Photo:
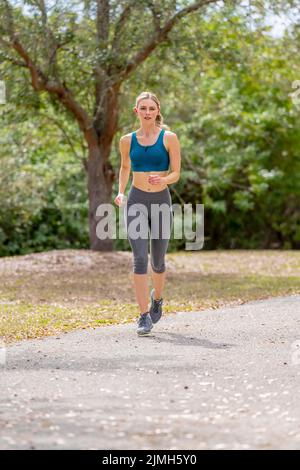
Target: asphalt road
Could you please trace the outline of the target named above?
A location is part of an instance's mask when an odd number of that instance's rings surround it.
[[[241,306],[197,312],[171,314],[162,318],[154,327],[150,336],[138,337],[134,323],[80,330],[54,337],[20,342],[0,350],[1,385],[0,390],[0,449],[300,449],[300,295],[248,303]]]

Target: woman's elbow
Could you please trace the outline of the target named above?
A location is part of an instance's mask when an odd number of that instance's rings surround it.
[[[175,182],[178,182],[180,178],[180,172],[175,172],[175,176],[176,178]]]
[[[131,168],[131,166],[129,165],[121,165],[120,170],[124,172],[130,172]]]

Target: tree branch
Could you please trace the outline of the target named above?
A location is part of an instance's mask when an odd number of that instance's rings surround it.
[[[112,50],[117,50],[118,48],[121,37],[121,34],[128,18],[129,18],[132,9],[136,3],[136,0],[133,0],[127,4],[121,14],[118,21],[116,23],[114,29],[114,36],[112,42]]]
[[[57,56],[57,52],[62,45],[58,43],[53,32],[49,26],[48,21],[47,9],[44,0],[31,0],[33,4],[37,7],[41,14],[41,18],[42,22],[45,32],[43,39],[45,43],[45,49],[48,56],[48,70],[56,77],[58,77],[57,64],[56,58]]]
[[[191,5],[188,6],[177,12],[171,19],[167,21],[163,27],[155,31],[155,32],[151,39],[144,46],[140,51],[136,53],[135,57],[127,62],[126,66],[117,75],[115,81],[118,82],[122,82],[130,73],[136,69],[138,65],[144,61],[149,55],[161,42],[167,38],[168,34],[172,29],[178,20],[182,18],[192,12],[199,10],[200,8],[212,3],[216,3],[220,0],[200,0]]]
[[[9,61],[13,63],[15,65],[23,67],[27,67],[26,66],[25,62],[18,61],[17,59],[10,56],[4,53],[3,54],[4,59]],[[6,48],[10,50],[11,50],[11,44],[7,41],[0,37],[0,44],[1,44]],[[1,55],[1,51],[0,53]]]
[[[15,36],[15,38],[12,45],[19,55],[23,58],[25,63],[31,74],[31,81],[33,88],[37,91],[47,91],[52,94],[71,112],[78,122],[82,131],[87,132],[94,128],[87,113],[75,99],[71,91],[65,87],[58,81],[54,81],[48,80],[44,73],[42,71],[31,59],[29,55]]]
[[[7,0],[2,0],[5,6],[6,19],[4,20],[7,20],[2,23],[6,23],[7,27],[7,31],[10,37],[14,36],[13,35],[14,27],[13,17],[12,8],[10,4]]]
[[[99,41],[107,41],[108,37],[109,27],[109,0],[97,0],[97,16],[96,20],[97,32],[97,36]]]
[[[158,32],[160,29],[161,12],[162,11],[158,10],[157,5],[154,4],[153,0],[147,0],[147,3],[151,11],[153,18],[154,29]]]
[[[70,138],[67,132],[62,125],[61,122],[53,117],[43,113],[38,113],[41,117],[45,118],[56,125],[62,133],[76,158],[80,160],[83,164],[84,167],[86,163],[86,159],[78,154],[73,144],[74,139]]]
[[[75,99],[71,91],[62,84],[60,83],[59,79],[49,80],[45,73],[41,69],[31,58],[29,54],[20,41],[17,33],[15,32],[14,27],[12,8],[7,0],[1,0],[5,2],[7,33],[11,41],[7,41],[1,38],[1,43],[6,47],[14,49],[23,60],[22,66],[27,67],[31,75],[31,83],[34,89],[39,92],[46,91],[55,96],[63,105],[75,118],[78,122],[79,126],[84,133],[88,142],[91,144],[97,144],[98,139],[92,122],[87,113]],[[37,5],[43,10],[45,6],[43,0]]]

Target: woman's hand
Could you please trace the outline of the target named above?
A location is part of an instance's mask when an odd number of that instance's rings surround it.
[[[114,203],[120,207],[121,207],[124,201],[125,197],[126,196],[122,193],[119,193],[114,200]]]
[[[163,177],[159,175],[149,175],[148,180],[149,183],[155,185],[161,184],[165,184],[165,177]]]

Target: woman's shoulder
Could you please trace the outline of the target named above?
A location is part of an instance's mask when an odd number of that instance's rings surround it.
[[[177,134],[174,132],[170,130],[165,130],[164,134],[166,138],[166,141],[169,142],[173,142],[174,140],[178,140]]]
[[[119,138],[121,139],[119,140],[125,140],[123,141],[130,140],[131,136],[132,136],[133,132],[128,132],[130,133],[125,134]]]
[[[165,130],[164,137],[165,146],[168,152],[170,152],[171,149],[176,148],[176,147],[178,144],[178,138],[176,133],[169,130]]]
[[[134,132],[131,132],[126,134],[122,136],[121,136],[120,140],[120,144],[126,146],[126,145],[130,145],[133,133]]]
[[[177,136],[175,135],[177,134],[172,131],[168,129],[164,129],[165,131],[165,135],[168,136]]]

